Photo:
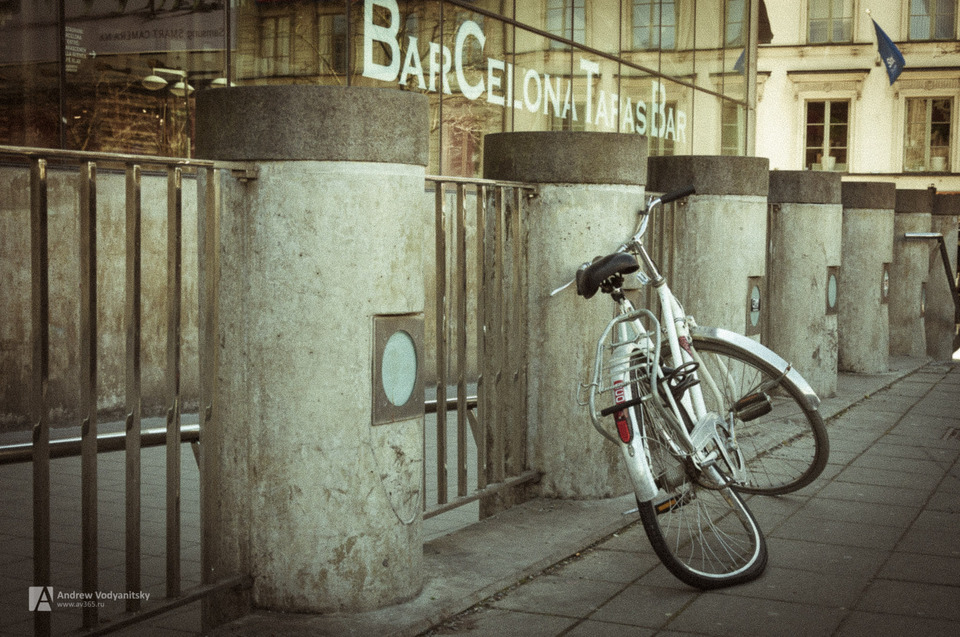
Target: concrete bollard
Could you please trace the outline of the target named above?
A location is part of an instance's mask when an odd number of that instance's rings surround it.
[[[218,449],[217,457],[205,460],[204,490],[216,490],[209,550],[217,556],[209,567],[222,573],[252,576],[254,606],[298,612],[357,612],[386,606],[415,596],[423,586],[423,563],[421,506],[423,397],[413,390],[407,400],[416,413],[376,427],[373,395],[378,385],[374,329],[380,319],[399,314],[414,325],[425,309],[421,251],[428,235],[422,204],[428,149],[428,104],[424,96],[390,90],[311,86],[258,86],[206,91],[198,96],[198,155],[207,158],[247,162],[259,172],[253,179],[224,186],[220,238],[218,378],[214,399],[218,422],[202,431],[205,454]]]
[[[890,356],[926,357],[926,342],[924,322],[925,286],[929,272],[929,256],[932,244],[927,240],[911,240],[904,238],[907,233],[930,232],[934,190],[896,190],[896,203],[894,223],[893,258],[891,266],[891,279],[889,303],[890,327]]]
[[[951,360],[958,347],[956,328],[958,319],[955,297],[943,260],[939,243],[931,242],[931,250],[930,267],[926,292],[925,325],[927,344],[927,354],[937,360]],[[941,234],[944,238],[948,258],[950,275],[956,280],[957,267],[958,221],[960,214],[960,194],[936,194],[934,198],[931,221],[931,232]]]
[[[894,212],[896,197],[896,184],[879,182],[843,182],[841,186],[843,209],[838,327],[838,369],[842,371],[869,374],[886,373],[889,368],[890,333],[888,307],[888,293],[890,285],[890,269],[893,256]]]
[[[836,394],[837,383],[838,313],[842,226],[841,181],[839,173],[802,171],[772,171],[770,175],[769,201],[770,205],[767,325],[764,337],[768,346],[791,363],[822,398]]]
[[[663,156],[649,158],[648,190],[664,193],[693,184],[697,192],[682,205],[666,208],[649,235],[656,259],[674,292],[700,325],[721,327],[748,335],[760,336],[764,283],[766,272],[766,231],[769,161],[765,158],[714,156]]]
[[[619,456],[619,450],[599,435],[591,425],[588,411],[577,403],[578,387],[592,367],[596,342],[612,314],[611,301],[601,295],[585,301],[571,288],[551,298],[550,292],[573,278],[580,264],[615,250],[635,229],[638,210],[642,208],[646,170],[646,140],[641,136],[610,133],[560,132],[500,133],[484,137],[484,174],[486,178],[540,183],[539,196],[528,224],[529,347],[528,352],[528,415],[532,467],[544,473],[539,486],[543,496],[590,499],[623,494],[631,488]]]

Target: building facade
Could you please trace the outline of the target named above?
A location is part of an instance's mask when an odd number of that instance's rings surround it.
[[[902,0],[879,2],[864,0],[781,0],[770,14],[773,39],[760,47],[758,66],[757,154],[770,158],[771,169],[840,171],[846,180],[893,180],[899,188],[924,189],[934,185],[940,192],[960,191],[958,128],[960,124],[960,49],[957,0]],[[874,21],[901,51],[906,63],[902,72],[892,83],[878,50]]]
[[[426,93],[431,103],[431,173],[467,176],[480,174],[483,134],[508,131],[575,130],[622,132],[647,136],[651,154],[753,154],[755,54],[766,23],[761,0],[477,0],[473,1],[329,0],[0,0],[0,144],[189,156],[195,134],[194,103],[197,92],[221,86],[284,83],[370,86]]]
[[[196,133],[193,113],[197,92],[222,86],[284,83],[370,86],[426,93],[431,103],[431,174],[479,176],[483,134],[506,131],[587,130],[646,135],[650,154],[751,155],[769,157],[772,169],[840,171],[848,179],[894,179],[900,187],[959,191],[960,144],[957,140],[960,80],[957,0],[779,0],[768,7],[762,0],[215,0],[0,0],[0,144],[188,156]],[[873,19],[892,38],[906,59],[904,72],[891,84],[878,54]]]

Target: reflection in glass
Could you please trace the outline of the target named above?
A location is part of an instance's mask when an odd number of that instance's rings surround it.
[[[677,23],[675,2],[671,0],[633,0],[632,5],[630,30],[631,36],[631,49],[636,50],[662,49],[671,50],[676,47],[676,27]]]
[[[486,0],[456,4],[439,0],[196,0],[153,4],[104,0],[0,1],[0,143],[184,156],[191,154],[196,95],[228,80],[237,85],[278,84],[364,86],[420,92],[428,96],[430,107],[430,173],[478,176],[484,134],[514,130],[574,130],[636,133],[649,137],[651,154],[743,152],[746,70],[737,64],[746,47],[747,0],[701,2],[683,0],[542,0],[533,3]],[[936,169],[937,157],[949,144],[939,140],[950,125],[931,104],[931,117],[909,116],[927,130],[929,154],[914,162]],[[956,4],[943,1],[918,4],[913,14],[932,26]],[[57,4],[67,7],[67,65],[58,67]],[[695,108],[706,123],[695,147],[692,136]],[[167,82],[151,91],[141,81],[152,74]],[[178,80],[196,88],[194,93],[172,91]],[[845,16],[851,0],[835,0]],[[836,13],[830,9],[831,29],[836,29]],[[514,27],[503,15],[531,28]]]

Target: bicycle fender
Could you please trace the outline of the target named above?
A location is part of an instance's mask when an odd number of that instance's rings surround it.
[[[638,500],[642,502],[650,501],[655,497],[659,490],[654,481],[652,474],[640,436],[635,435],[631,443],[619,443],[626,466]]]
[[[803,395],[812,410],[817,410],[821,401],[816,393],[805,379],[787,361],[765,346],[747,337],[732,331],[721,328],[695,326],[690,331],[692,337],[715,343],[725,343],[758,357],[785,375],[784,382],[792,384]]]

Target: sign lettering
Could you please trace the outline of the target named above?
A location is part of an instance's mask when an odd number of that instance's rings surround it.
[[[412,79],[419,90],[453,95],[449,75],[454,75],[460,93],[470,101],[485,99],[488,103],[516,110],[545,115],[552,114],[561,119],[587,123],[598,128],[686,142],[687,113],[668,105],[666,86],[661,81],[651,80],[650,102],[594,88],[595,80],[602,78],[600,63],[580,57],[579,68],[585,75],[585,96],[583,112],[578,112],[572,81],[532,69],[514,68],[513,64],[494,58],[486,58],[486,72],[471,80],[467,75],[468,52],[485,49],[486,38],[482,28],[476,21],[464,20],[458,28],[454,40],[454,49],[436,42],[427,42],[425,56],[421,50],[423,46],[416,35],[407,36],[405,55],[401,54],[400,30],[401,14],[396,0],[364,0],[363,77],[406,86]],[[375,61],[375,51],[389,53],[389,63]],[[387,19],[385,24],[375,21],[376,8],[378,17]],[[514,96],[514,78],[521,80]]]

